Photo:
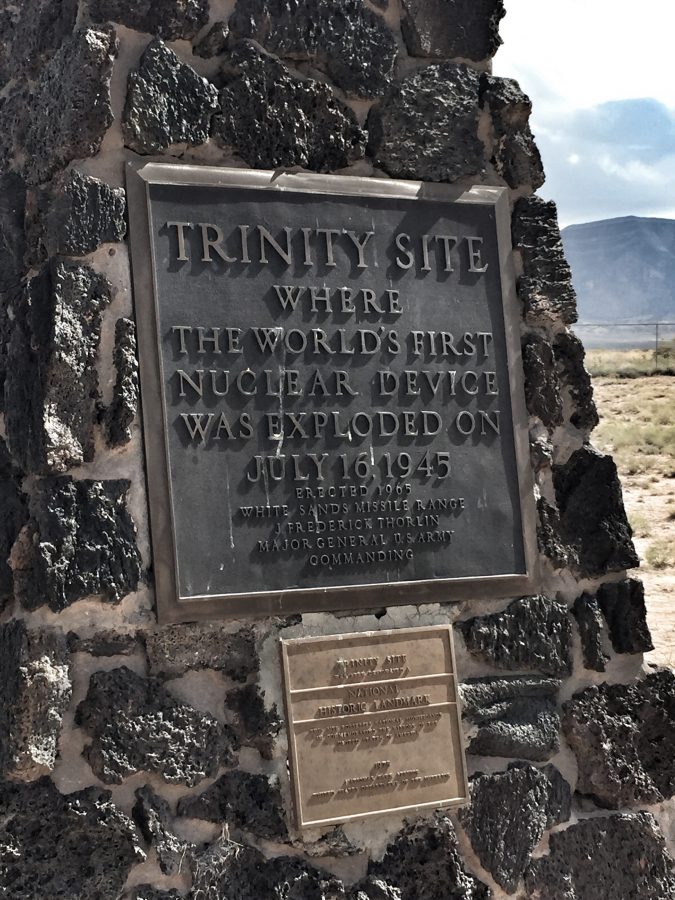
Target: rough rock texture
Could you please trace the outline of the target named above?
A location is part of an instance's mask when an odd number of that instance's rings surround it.
[[[19,306],[23,292],[22,277],[24,273],[24,257],[26,250],[24,223],[26,199],[26,187],[21,177],[13,172],[0,176],[0,410],[4,410],[4,392],[7,346],[13,325],[13,311]],[[0,118],[4,112],[0,105]]]
[[[125,777],[139,771],[156,772],[167,782],[193,786],[203,779],[214,775],[221,765],[233,765],[236,761],[236,742],[232,731],[207,714],[200,712],[176,699],[157,679],[145,679],[124,666],[110,671],[95,672],[91,678],[87,695],[76,710],[76,722],[95,740],[84,748],[83,753],[96,775],[106,783],[120,783]]]
[[[135,653],[140,649],[139,636],[135,633],[118,633],[113,630],[106,630],[95,633],[92,637],[82,638],[72,631],[67,634],[68,645],[72,653],[85,653],[97,657],[105,657],[121,655],[127,656]]]
[[[21,5],[5,4],[0,14],[0,88],[10,80],[23,74],[33,75],[72,32],[76,21],[79,0],[24,0]]]
[[[165,891],[153,888],[149,883],[136,886],[131,892],[124,894],[124,900],[183,900],[184,895],[173,889]]]
[[[350,896],[350,900],[402,900],[402,895],[399,889],[391,885],[383,879],[373,877],[369,877],[358,885],[354,891]]]
[[[480,174],[484,166],[484,147],[477,134],[479,109],[479,74],[472,69],[451,63],[439,63],[416,71],[391,87],[381,102],[372,108],[368,118],[369,150],[376,163],[392,176],[432,181],[454,181],[463,176]]]
[[[563,542],[560,534],[561,530],[560,517],[557,509],[549,503],[543,496],[537,499],[537,508],[539,519],[537,530],[537,538],[539,551],[547,557],[555,569],[560,569],[570,564],[578,564],[578,556],[575,550]]]
[[[523,273],[518,282],[518,292],[524,307],[526,322],[535,325],[547,325],[561,321],[569,325],[577,320],[576,295],[572,285],[570,268],[565,258],[558,223],[555,203],[532,196],[519,199],[515,205],[512,221],[512,233],[514,248],[520,251],[523,263]]]
[[[0,805],[3,811],[0,827],[0,893],[9,900],[36,900],[40,898],[67,898],[71,900],[89,900],[119,897],[129,872],[135,863],[143,862],[145,856],[138,844],[136,831],[131,821],[112,804],[109,792],[93,787],[63,796],[47,777],[28,785],[0,784]]]
[[[569,816],[571,789],[558,773],[555,785],[548,777],[545,769],[538,769],[529,764],[512,763],[506,772],[489,775],[478,774],[470,779],[471,804],[459,811],[460,820],[482,865],[508,893],[513,893],[529,861],[531,853],[542,837],[546,828],[566,820]],[[561,804],[556,792],[562,781],[566,787],[565,803]]]
[[[575,427],[589,431],[596,427],[599,421],[597,410],[593,396],[593,389],[590,376],[584,365],[585,353],[582,343],[576,336],[570,333],[563,332],[557,335],[553,346],[556,365],[560,374],[562,382],[568,386],[571,399],[576,409],[569,419]]]
[[[621,487],[615,463],[610,456],[603,455],[588,444],[571,455],[566,464],[553,467],[553,480],[560,519],[560,534],[564,543],[573,547],[578,558],[578,568],[581,574],[590,577],[638,566],[639,560],[631,539],[632,531],[627,519],[623,503]]]
[[[364,155],[365,137],[352,110],[339,101],[329,87],[317,80],[296,77],[280,62],[257,48],[251,41],[241,41],[227,58],[234,71],[220,94],[220,112],[213,120],[213,135],[220,145],[233,148],[251,167],[266,168],[298,166],[324,172],[342,168]]]
[[[125,0],[89,0],[89,14],[92,21],[96,23],[115,22],[136,30],[148,33],[167,40],[192,39],[208,22],[208,0],[150,0],[134,0],[133,4]]]
[[[598,590],[597,598],[609,628],[609,634],[614,650],[618,653],[643,653],[654,649],[648,625],[643,583],[639,579],[631,578],[620,582],[603,584]]]
[[[551,429],[563,423],[563,407],[558,377],[555,369],[552,345],[542,337],[531,333],[522,340],[522,354],[526,405],[530,415],[537,416],[547,428]]]
[[[14,543],[28,517],[28,512],[24,496],[21,490],[21,475],[8,453],[5,441],[0,438],[0,507],[2,514],[0,521],[0,610],[12,599],[14,592],[14,576],[8,561]]]
[[[174,144],[200,145],[208,139],[211,119],[217,107],[218,95],[216,88],[185,64],[160,40],[152,40],[144,52],[138,70],[129,74],[127,97],[123,113],[122,128],[126,146],[140,154],[154,154]]]
[[[102,595],[107,601],[116,601],[137,588],[141,574],[141,561],[135,538],[135,528],[126,508],[125,495],[129,487],[129,481],[113,480],[103,482],[86,480],[76,481],[67,476],[42,479],[32,486],[29,505],[31,518],[29,524],[30,544],[21,568],[15,574],[17,594],[26,608],[33,610],[46,603],[56,613],[79,599],[92,595]]]
[[[238,771],[232,771],[223,775],[200,795],[182,798],[178,804],[178,815],[203,819],[241,831],[249,832],[258,837],[276,841],[285,841],[288,835],[283,813],[283,805],[277,777]]]
[[[566,606],[544,596],[522,597],[514,601],[502,612],[471,619],[457,625],[463,636],[466,644],[472,654],[500,668],[513,670],[522,669],[535,669],[549,675],[569,675],[572,668],[572,629]]]
[[[557,679],[530,676],[513,676],[509,677],[487,677],[467,679],[460,687],[463,706],[463,716],[477,727],[476,733],[470,738],[468,752],[475,755],[517,757],[534,761],[547,761],[559,748],[560,716],[554,698],[560,685]]]
[[[192,845],[176,837],[170,830],[171,813],[169,803],[154,792],[148,784],[135,790],[136,802],[132,810],[132,816],[145,839],[155,850],[161,872],[169,876],[179,874],[183,869],[187,869],[186,854],[192,849]]]
[[[227,692],[225,707],[233,717],[232,725],[242,746],[251,746],[258,750],[264,759],[272,759],[275,742],[283,724],[275,703],[270,710],[265,708],[264,697],[257,685],[251,684]]]
[[[60,631],[43,629],[29,632],[23,621],[16,620],[0,626],[0,772],[2,777],[20,781],[33,780],[53,770],[63,715],[68,706],[72,691],[70,667],[70,655],[65,637]]]
[[[259,670],[259,661],[255,646],[255,634],[253,628],[248,626],[233,632],[228,630],[227,626],[212,623],[208,625],[189,624],[177,626],[173,624],[146,635],[146,646],[151,674],[169,678],[179,676],[190,670],[209,668],[220,671],[233,680],[243,682]]]
[[[498,32],[500,19],[505,15],[503,0],[403,0],[402,4],[405,14],[402,23],[402,31],[408,51],[412,56],[453,58],[458,57],[478,61],[494,55],[501,43]]]
[[[526,886],[533,900],[590,900],[594,898],[633,898],[641,900],[667,900],[675,895],[675,876],[673,872],[673,860],[666,850],[665,842],[654,818],[648,813],[642,813],[589,818],[580,822],[561,832],[551,835],[549,854],[532,861],[525,875]]]
[[[402,900],[437,900],[441,897],[445,900],[489,900],[491,893],[488,887],[465,869],[453,825],[449,817],[437,812],[433,819],[413,824],[405,828],[388,847],[381,861],[371,861],[368,875],[380,877],[387,883],[400,889]]]
[[[529,185],[535,190],[544,183],[545,177],[541,158],[529,126],[529,119],[532,109],[531,101],[515,80],[484,76],[482,83],[482,100],[489,108],[492,118],[494,140],[491,161],[496,171],[506,182],[509,187],[516,188],[524,184]]]
[[[583,592],[574,602],[573,612],[578,624],[585,667],[600,672],[604,672],[609,658],[604,652],[602,643],[603,623],[597,599]]]
[[[136,415],[138,407],[139,387],[136,335],[135,325],[131,319],[121,318],[116,321],[113,358],[116,374],[112,402],[103,415],[107,441],[110,447],[118,447],[128,443],[131,438],[131,425]]]
[[[384,20],[359,0],[238,0],[235,9],[228,22],[231,33],[239,38],[252,38],[269,51],[283,58],[298,60],[309,60],[325,69],[333,81],[349,96],[378,97],[384,92],[393,71],[397,50],[395,39]]]
[[[668,669],[659,669],[636,683],[593,686],[573,696],[563,707],[563,729],[568,742],[576,754],[579,771],[577,792],[593,796],[599,805],[618,808],[640,803],[656,803],[675,794],[675,673]]]
[[[60,473],[93,457],[95,403],[98,395],[98,378],[95,364],[99,345],[102,312],[110,301],[111,287],[106,278],[86,266],[54,261],[29,281],[24,298],[17,311],[8,352],[5,391],[7,436],[12,455],[28,473]]]
[[[92,156],[99,150],[105,133],[113,120],[110,98],[110,81],[116,49],[116,38],[113,29],[105,28],[99,30],[81,29],[67,40],[42,71],[25,114],[26,128],[23,140],[25,154],[24,171],[27,180],[32,184],[43,182],[74,159]]]
[[[216,21],[207,33],[193,48],[193,53],[202,58],[211,58],[225,52],[228,42],[229,32],[229,28],[226,22],[222,21]]]
[[[112,188],[99,179],[83,175],[76,170],[71,170],[64,183],[56,190],[56,195],[51,201],[46,219],[44,241],[48,254],[82,255],[92,252],[103,243],[121,241],[126,233],[126,203],[124,188]]]

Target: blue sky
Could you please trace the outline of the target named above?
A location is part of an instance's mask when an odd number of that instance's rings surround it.
[[[510,0],[504,0],[507,12],[499,30],[504,42],[494,59],[493,74],[515,78],[534,102],[531,122],[548,177],[539,195],[557,202],[561,225],[629,215],[675,218],[675,76],[672,45],[675,32],[675,2],[669,0]]]

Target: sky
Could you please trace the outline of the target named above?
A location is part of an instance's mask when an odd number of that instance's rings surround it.
[[[673,63],[673,36],[675,32],[675,0],[504,0],[507,13],[499,28],[503,43],[494,60],[493,74],[516,79],[534,103],[530,123],[543,159],[547,180],[537,194],[557,202],[560,225],[631,215],[675,218],[675,73]]]

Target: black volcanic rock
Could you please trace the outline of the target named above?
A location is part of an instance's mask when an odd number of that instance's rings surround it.
[[[614,649],[617,653],[643,653],[654,649],[647,621],[644,586],[640,579],[632,578],[619,582],[603,584],[598,590],[597,598],[608,625],[610,638]]]
[[[529,119],[532,109],[531,101],[515,80],[495,77],[485,75],[481,81],[481,97],[483,104],[489,108],[492,120],[494,140],[491,161],[495,169],[511,188],[517,188],[523,184],[527,184],[536,189],[544,183],[545,177],[541,157],[533,137],[529,124]]]
[[[93,252],[101,243],[121,241],[126,233],[126,203],[124,189],[111,187],[100,180],[82,174],[76,170],[72,170],[52,201],[46,218],[45,241],[48,254],[81,255]]]
[[[555,368],[552,345],[544,338],[531,332],[523,338],[522,345],[525,396],[527,409],[530,414],[538,417],[547,428],[551,429],[563,423],[563,407],[559,381]]]
[[[265,707],[264,696],[256,684],[248,684],[240,688],[236,688],[227,692],[225,707],[233,717],[232,726],[242,746],[255,747],[264,759],[272,760],[275,741],[282,727],[282,720],[274,703],[269,710]]]
[[[4,410],[4,389],[6,369],[7,347],[13,327],[13,321],[16,309],[20,305],[23,292],[22,278],[26,269],[24,262],[26,251],[26,238],[24,225],[26,201],[26,186],[23,180],[18,174],[12,172],[0,176],[0,410]],[[0,104],[0,117],[4,113]]]
[[[20,4],[4,3],[0,15],[0,88],[12,78],[25,74],[34,75],[42,64],[57,50],[74,29],[78,10],[78,0],[25,0]]]
[[[576,336],[570,333],[564,332],[557,335],[553,345],[553,349],[556,366],[560,374],[561,381],[569,390],[570,396],[575,408],[570,417],[571,424],[576,427],[590,431],[598,425],[599,418],[593,395],[593,390],[590,375],[584,365],[585,353],[582,343]]]
[[[112,401],[103,414],[107,442],[112,448],[127,444],[131,438],[131,425],[137,412],[139,393],[139,381],[135,324],[131,319],[121,318],[116,321],[113,358],[116,374]]]
[[[166,678],[176,677],[190,670],[213,669],[223,672],[227,677],[239,682],[245,682],[249,676],[258,672],[260,666],[255,644],[255,632],[249,625],[232,632],[224,625],[212,623],[207,625],[190,624],[180,625],[170,625],[146,634],[145,639],[151,674]]]
[[[92,21],[98,23],[113,21],[132,29],[148,33],[167,40],[192,39],[208,20],[208,0],[134,0],[130,3],[126,0],[89,0],[89,14]]]
[[[574,602],[573,612],[578,624],[581,640],[584,663],[586,668],[601,672],[605,671],[608,658],[602,648],[603,621],[597,599],[583,592]]]
[[[404,17],[401,24],[402,31],[410,56],[448,58],[459,57],[476,61],[493,56],[502,42],[499,36],[499,22],[505,14],[503,0],[403,0]]]

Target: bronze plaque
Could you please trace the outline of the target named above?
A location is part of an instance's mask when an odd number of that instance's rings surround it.
[[[458,701],[451,626],[436,626],[419,628],[285,640],[281,642],[294,800],[298,827],[322,826],[380,814],[461,805],[467,801],[468,794]]]
[[[508,190],[478,187],[461,194],[449,187],[395,181],[174,166],[149,163],[129,177],[131,237],[155,576],[161,618],[176,621],[223,614],[266,614],[442,599],[473,594],[494,596],[531,590],[534,553],[534,512],[519,350],[519,315],[511,273]]]

